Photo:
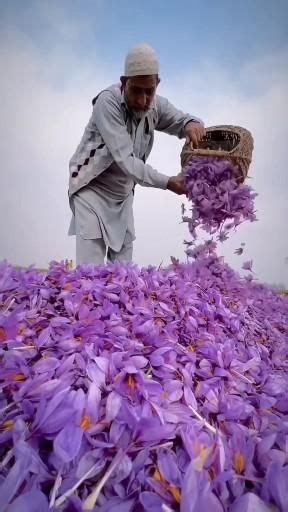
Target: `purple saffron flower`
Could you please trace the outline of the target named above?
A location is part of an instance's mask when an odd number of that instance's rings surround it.
[[[155,493],[149,491],[145,491],[140,494],[140,502],[144,508],[145,511],[150,512],[162,512],[163,510],[163,505],[165,504],[162,498]]]
[[[276,462],[270,465],[267,472],[263,489],[263,496],[273,502],[279,509],[284,511],[287,506],[288,500],[287,482],[288,474],[288,470],[287,466],[283,467],[283,466]]]
[[[182,495],[180,507],[180,512],[194,512],[205,509],[217,512],[223,512],[223,508],[220,502],[217,498],[215,494],[211,492],[207,476],[204,472],[200,472],[195,470],[192,462],[188,467],[184,477],[182,489]]]
[[[9,512],[49,512],[49,506],[47,498],[42,492],[36,489],[31,490],[22,494],[14,500],[8,508]]]
[[[267,504],[262,500],[254,493],[249,492],[244,494],[239,498],[235,500],[230,509],[231,512],[271,512],[271,507],[267,502]]]
[[[0,337],[1,376],[0,381],[0,508],[25,511],[33,498],[38,509],[78,512],[85,506],[102,511],[165,510],[239,510],[265,510],[266,506],[285,510],[286,500],[287,424],[288,299],[273,288],[243,279],[217,256],[213,239],[194,251],[194,262],[185,264],[178,263],[165,268],[150,267],[141,269],[132,264],[117,263],[98,267],[87,265],[70,272],[64,263],[52,263],[48,272],[42,274],[35,269],[17,270],[7,264],[0,264]],[[203,211],[231,217],[212,230],[229,231],[249,214],[243,201],[243,189],[237,190],[229,177],[229,167],[212,167],[211,161],[193,184],[193,190],[202,195]],[[208,184],[214,176],[217,189],[210,198]],[[193,223],[201,223],[201,216],[193,212]]]
[[[80,450],[83,434],[83,429],[79,426],[68,424],[61,431],[56,437],[54,441],[54,446],[55,454],[65,463],[72,461],[78,454]]]

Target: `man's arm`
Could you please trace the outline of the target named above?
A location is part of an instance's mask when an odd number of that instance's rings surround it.
[[[166,98],[156,95],[156,101],[158,113],[158,122],[156,128],[156,130],[165,132],[171,135],[174,135],[180,138],[184,138],[186,136],[185,129],[188,123],[194,123],[201,126],[204,130],[204,125],[201,119],[198,118],[189,114],[186,114],[172,105]]]
[[[169,177],[160,173],[149,165],[146,164],[133,154],[133,143],[127,131],[122,112],[121,107],[113,96],[109,91],[104,91],[99,96],[95,105],[92,116],[102,137],[104,142],[116,163],[123,171],[134,178],[135,182],[143,186],[149,186],[162,189],[167,189]]]

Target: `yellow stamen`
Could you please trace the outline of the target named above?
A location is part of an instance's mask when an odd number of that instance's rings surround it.
[[[161,481],[161,475],[158,469],[159,468],[157,468],[154,473],[153,478],[157,481]]]
[[[245,468],[246,465],[244,456],[240,452],[236,452],[234,456],[234,466],[235,470],[238,474],[242,474],[244,472]]]
[[[73,287],[71,283],[66,283],[63,287],[64,290],[69,290]]]
[[[177,503],[181,503],[181,493],[179,489],[175,486],[171,485],[169,486],[169,490],[172,495]]]
[[[163,485],[165,486],[165,489],[167,487],[165,479],[163,477],[158,468],[156,468],[156,469],[153,476],[154,479],[159,482]]]
[[[133,377],[133,375],[128,375],[127,382],[128,385],[133,391],[136,387],[136,383]]]
[[[88,415],[84,415],[81,421],[80,426],[83,430],[88,430],[91,426],[91,420],[89,416]]]
[[[202,469],[205,464],[207,459],[211,453],[213,449],[212,447],[206,447],[205,443],[200,445],[198,441],[196,440],[195,439],[194,446],[195,450],[197,454],[196,458],[194,460],[194,466],[198,471],[202,470]]]
[[[25,381],[26,379],[25,375],[22,373],[18,373],[14,375],[13,380],[16,381]]]
[[[12,429],[14,425],[14,421],[12,420],[6,420],[4,423],[3,421],[2,428],[8,430]]]
[[[160,472],[158,468],[156,468],[153,475],[153,478],[163,486],[165,490],[170,492],[177,503],[181,503],[181,493],[179,489],[175,486],[174,485],[170,485],[165,479]]]
[[[211,448],[206,447],[205,445],[201,445],[200,447],[199,454],[199,459],[201,463],[201,464],[203,467],[208,457],[211,452]]]

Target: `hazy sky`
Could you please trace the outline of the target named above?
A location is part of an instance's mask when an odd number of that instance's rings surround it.
[[[68,162],[75,149],[91,114],[91,99],[104,87],[118,81],[127,49],[141,41],[153,44],[159,54],[162,80],[158,91],[180,108],[202,118],[207,126],[217,124],[239,124],[251,130],[255,144],[249,182],[259,194],[256,204],[259,222],[243,226],[220,249],[234,268],[240,268],[244,259],[253,259],[256,273],[261,280],[288,285],[288,170],[287,166],[288,122],[288,5],[286,1],[246,0],[238,4],[226,1],[187,2],[94,0],[31,1],[1,0],[0,5],[0,90],[1,106],[0,129],[1,182],[0,195],[0,260],[5,258],[16,264],[46,266],[51,259],[74,258],[74,239],[67,236],[70,214],[67,198]],[[183,238],[187,238],[187,226],[181,223],[181,199],[168,192],[142,188],[137,186],[134,207],[137,239],[135,243],[134,260],[141,265],[167,263],[171,254],[184,260]],[[157,134],[149,163],[162,172],[173,175],[179,172],[182,142],[167,135]],[[246,241],[245,257],[234,256],[233,250]]]

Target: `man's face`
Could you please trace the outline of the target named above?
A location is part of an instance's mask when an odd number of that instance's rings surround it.
[[[124,91],[124,95],[128,108],[134,112],[137,117],[142,117],[148,110],[153,100],[159,81],[158,76],[154,75],[149,75],[145,76],[138,76],[127,78],[122,78],[121,80]]]

